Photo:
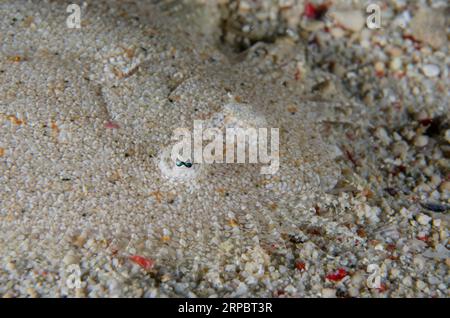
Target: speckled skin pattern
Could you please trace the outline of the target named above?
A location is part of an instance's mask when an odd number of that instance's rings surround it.
[[[73,293],[64,284],[66,265],[77,263],[86,274],[87,290],[96,295],[108,295],[106,280],[90,272],[119,273],[118,280],[136,288],[121,289],[119,295],[135,295],[131,291],[142,285],[143,293],[166,281],[184,282],[198,295],[224,294],[228,291],[223,285],[227,278],[226,267],[233,265],[261,280],[266,269],[293,258],[289,251],[283,248],[288,237],[296,234],[299,224],[307,222],[314,213],[314,202],[327,200],[324,192],[332,187],[340,176],[329,147],[322,139],[318,128],[325,117],[334,116],[336,103],[312,99],[304,94],[308,83],[292,76],[304,59],[302,48],[287,41],[254,46],[242,54],[231,57],[223,53],[216,45],[213,26],[202,23],[202,10],[180,14],[176,9],[131,2],[93,2],[82,8],[82,26],[79,30],[66,28],[65,4],[58,1],[31,3],[25,1],[19,5],[3,2],[0,6],[0,146],[6,150],[0,161],[0,268],[11,259],[15,259],[15,272],[10,276],[4,268],[0,273],[4,293],[8,288],[7,281],[17,285],[16,294],[26,294],[26,283],[19,283],[32,272],[45,269],[49,276],[41,280],[39,295],[60,295]],[[191,127],[195,119],[207,120],[223,111],[224,104],[236,102],[245,110],[265,119],[269,127],[280,128],[280,170],[274,175],[261,175],[259,164],[214,164],[206,166],[195,178],[181,181],[165,179],[158,167],[158,154],[169,145],[174,128]],[[156,265],[149,273],[143,274],[127,263],[127,256],[137,254],[153,259]],[[265,288],[257,284],[249,284],[254,295]],[[165,294],[188,295],[185,291],[167,289]],[[41,278],[32,275],[31,285]],[[273,249],[282,256],[274,260]],[[241,113],[237,111],[232,115],[239,120]],[[274,62],[273,55],[282,56]]]

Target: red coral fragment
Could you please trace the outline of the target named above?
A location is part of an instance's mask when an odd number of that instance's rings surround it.
[[[383,70],[380,70],[376,71],[375,75],[379,78],[381,78],[385,76],[385,72]]]
[[[420,50],[422,48],[421,41],[417,39],[414,36],[407,34],[402,36],[404,40],[408,40],[412,41],[414,46],[416,50]]]
[[[140,266],[146,270],[148,270],[152,269],[154,265],[154,261],[151,259],[147,258],[137,255],[133,255],[129,257],[130,260]]]
[[[306,267],[305,263],[303,262],[297,261],[295,264],[296,269],[302,272],[305,271]]]
[[[305,1],[304,11],[304,15],[309,19],[318,19],[322,18],[327,11],[330,4],[326,3],[325,3],[321,5],[315,5],[307,1],[306,3]]]
[[[418,236],[417,239],[422,241],[424,242],[428,242],[429,238],[429,237],[425,235],[423,236]]]
[[[386,249],[386,250],[390,252],[394,252],[396,249],[396,245],[394,244],[387,244]]]
[[[301,76],[301,74],[300,69],[297,68],[295,72],[294,77],[296,81],[300,80]]]
[[[343,268],[339,268],[338,270],[333,273],[328,274],[326,277],[329,280],[334,281],[336,282],[341,280],[345,277],[348,276],[348,272],[344,269]]]
[[[383,293],[384,292],[388,290],[386,289],[388,289],[386,284],[385,283],[381,283],[379,288],[377,288],[377,289],[379,293]]]
[[[107,121],[104,125],[105,128],[112,129],[117,129],[121,127],[116,123],[112,121]]]
[[[315,19],[317,15],[317,11],[315,6],[309,2],[306,2],[305,5],[304,10],[304,14],[307,18],[311,19]]]

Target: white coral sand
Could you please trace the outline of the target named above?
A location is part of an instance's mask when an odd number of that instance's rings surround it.
[[[362,105],[348,99],[337,88],[334,100],[317,100],[305,93],[318,73],[309,69],[301,45],[286,39],[253,47],[244,55],[226,56],[216,43],[218,30],[208,6],[168,6],[130,1],[93,1],[82,7],[81,29],[67,29],[65,1],[22,2],[0,3],[0,148],[0,295],[7,296],[190,296],[273,296],[285,289],[293,296],[320,296],[324,284],[334,284],[324,277],[340,266],[364,274],[367,256],[378,253],[348,225],[349,209],[365,211],[359,218],[377,223],[380,210],[356,199],[350,200],[327,193],[338,181],[340,169],[335,159],[333,139],[323,136],[322,122],[343,119],[356,121]],[[276,127],[280,129],[280,169],[275,175],[262,175],[258,164],[218,164],[178,167],[168,159],[161,161],[160,154],[168,155],[174,130],[180,127],[192,128],[193,120],[213,121],[216,115],[230,112],[239,125]],[[74,288],[66,281],[73,274],[71,264],[81,269],[80,285]],[[355,280],[351,288],[368,290],[364,284]],[[230,100],[249,107],[229,109]],[[272,65],[274,54],[284,59]],[[302,71],[302,79],[287,75]]]

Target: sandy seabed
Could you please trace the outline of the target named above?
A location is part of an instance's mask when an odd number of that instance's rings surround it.
[[[448,10],[445,1],[380,1],[382,29],[367,29],[365,7],[337,1],[326,2],[297,0],[280,4],[276,1],[92,1],[81,6],[80,28],[69,28],[66,1],[8,1],[0,3],[0,268],[0,294],[4,297],[111,297],[218,296],[225,297],[448,297],[448,212],[450,208],[450,132],[448,94]],[[279,170],[274,174],[260,174],[262,164],[209,164],[177,165],[167,154],[174,144],[172,137],[176,128],[192,129],[194,120],[202,120],[207,127],[279,128]]]

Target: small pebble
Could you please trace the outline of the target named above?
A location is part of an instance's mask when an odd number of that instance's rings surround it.
[[[424,214],[420,214],[417,219],[418,223],[422,224],[423,225],[428,225],[432,218]]]
[[[327,298],[336,298],[336,291],[335,289],[327,288],[323,288],[322,291],[322,297]]]
[[[422,280],[418,280],[416,283],[416,287],[420,290],[424,290],[427,286]]]
[[[440,281],[439,279],[433,276],[431,276],[430,278],[429,276],[428,282],[432,285],[438,285]]]
[[[79,262],[79,258],[71,252],[70,252],[63,258],[63,262],[66,266],[67,265],[75,264]]]
[[[415,266],[416,266],[419,271],[423,270],[425,268],[426,262],[425,258],[422,256],[418,255],[414,257],[413,262]]]
[[[6,264],[6,268],[8,271],[12,271],[16,269],[15,263],[13,262],[9,262]]]
[[[377,61],[374,66],[375,70],[378,74],[383,74],[385,70],[385,64],[383,62],[379,61]]]
[[[31,287],[29,287],[28,289],[27,287],[27,292],[31,298],[38,298],[39,296],[39,295],[35,289]]]
[[[247,293],[248,289],[247,285],[244,283],[240,282],[235,292],[234,296],[237,297],[245,295]]]
[[[358,297],[359,295],[359,290],[357,288],[353,287],[349,287],[348,292],[349,292],[349,296],[352,297]]]
[[[382,127],[378,127],[375,133],[375,134],[380,140],[385,145],[389,145],[392,141],[392,140],[389,136],[385,129]]]
[[[390,277],[394,279],[398,277],[400,273],[400,270],[397,268],[392,268],[390,271]]]
[[[445,139],[449,144],[450,142],[450,129],[448,129],[449,130],[446,130],[445,135]]]
[[[433,227],[434,225],[437,229],[438,228],[440,227],[442,222],[441,219],[434,219],[433,222]]]
[[[400,57],[395,57],[390,61],[389,66],[392,71],[396,71],[401,69],[402,67],[402,61]]]
[[[374,248],[375,250],[380,251],[384,250],[383,244],[377,244]]]
[[[78,298],[84,298],[86,297],[86,293],[84,288],[77,288],[75,291],[75,297]]]
[[[422,70],[425,76],[430,77],[436,77],[440,74],[440,70],[438,66],[433,64],[425,64],[424,66],[423,64]]]
[[[403,278],[402,282],[405,286],[409,287],[412,286],[412,278],[409,276],[407,276]]]
[[[330,14],[331,17],[334,18],[339,25],[346,29],[354,32],[358,32],[362,30],[366,22],[364,17],[361,11],[357,10],[352,10],[348,11],[336,11]]]
[[[436,174],[434,175],[432,175],[430,182],[431,180],[431,183],[435,186],[439,186],[437,185],[441,184],[442,180],[440,176]]]
[[[429,138],[428,136],[423,135],[419,135],[418,137],[417,135],[414,141],[414,145],[417,147],[424,147],[428,144]]]
[[[450,192],[450,181],[446,181],[442,183],[439,188],[441,192]]]

